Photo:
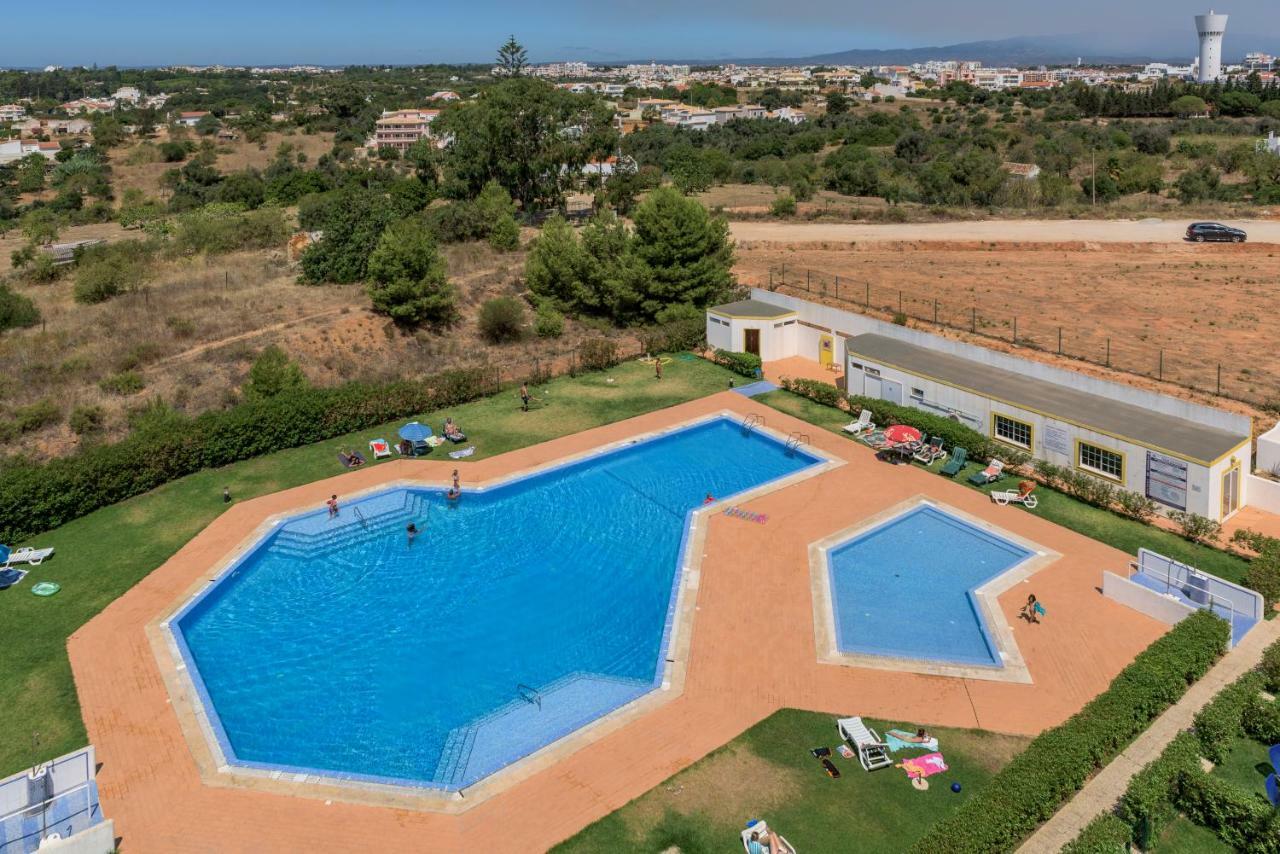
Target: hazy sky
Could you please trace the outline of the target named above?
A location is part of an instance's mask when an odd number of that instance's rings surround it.
[[[528,47],[533,61],[577,58],[592,61],[685,57],[802,56],[853,48],[914,47],[1025,35],[1112,32],[1098,44],[1110,52],[1132,44],[1137,51],[1172,51],[1190,56],[1196,47],[1191,16],[1207,9],[1181,0],[1074,0],[1068,3],[1019,0],[903,0],[899,2],[844,0],[408,0],[220,0],[201,4],[153,0],[63,0],[55,6],[12,0],[0,17],[0,67],[87,64],[151,65],[174,63],[417,63],[437,61],[491,61],[497,44],[511,31]],[[1232,35],[1241,52],[1261,34],[1280,34],[1276,0],[1238,0],[1220,11],[1231,14],[1224,54],[1233,59]]]

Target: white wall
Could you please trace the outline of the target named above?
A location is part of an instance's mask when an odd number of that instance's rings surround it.
[[[708,313],[706,332],[708,347],[729,351],[733,351],[732,321]]]
[[[113,820],[107,819],[83,831],[68,838],[55,841],[46,839],[39,847],[39,852],[56,852],[56,854],[109,854],[116,850]]]
[[[835,330],[844,335],[875,333],[1032,377],[1205,425],[1245,435],[1253,433],[1250,417],[1054,367],[1045,363],[999,352],[843,310],[809,302],[804,299],[753,287],[751,298],[796,310],[802,320]]]
[[[1103,571],[1103,596],[1167,624],[1173,625],[1193,613],[1196,609],[1108,571]]]
[[[776,318],[730,318],[707,312],[707,337],[709,346],[733,352],[745,352],[745,334],[747,330],[759,330],[760,356],[764,362],[774,361],[796,355],[796,346],[799,324],[795,316]],[[814,359],[818,358],[814,348]],[[728,322],[727,326],[720,321]]]
[[[1269,473],[1280,470],[1280,423],[1272,429],[1258,437],[1255,465],[1256,470]]]
[[[1244,483],[1245,501],[1248,505],[1270,513],[1280,514],[1280,482],[1264,478],[1251,474],[1245,474]]]

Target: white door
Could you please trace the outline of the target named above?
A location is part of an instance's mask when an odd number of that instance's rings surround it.
[[[865,375],[864,384],[864,396],[874,399],[880,399],[882,395],[882,387],[883,385],[882,378],[878,376]]]
[[[898,405],[902,405],[902,383],[895,381],[886,379],[882,379],[882,384],[881,399]]]

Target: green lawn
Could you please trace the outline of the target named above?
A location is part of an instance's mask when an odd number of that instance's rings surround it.
[[[993,774],[1026,746],[1028,739],[970,730],[933,729],[950,770],[930,778],[928,791],[914,790],[902,769],[891,768],[865,773],[856,761],[832,755],[842,778],[830,779],[808,751],[817,746],[837,747],[836,715],[783,709],[615,812],[553,849],[558,854],[631,851],[649,854],[677,844],[682,854],[741,850],[739,833],[749,819],[763,818],[801,852],[900,852],[984,786]],[[913,722],[870,721],[879,732],[897,725],[913,729]],[[953,781],[963,785],[958,795],[949,789]]]
[[[1037,489],[1039,504],[1033,512],[1017,507],[1021,512],[1032,512],[1067,528],[1112,546],[1131,555],[1136,555],[1139,548],[1144,547],[1234,582],[1239,582],[1248,566],[1247,561],[1223,551],[1191,542],[1176,534],[1102,510],[1050,489]],[[849,414],[779,389],[756,398],[759,402],[843,436],[840,428],[851,420]],[[955,482],[979,489],[967,483],[968,476],[982,467],[974,462],[955,478]],[[980,488],[985,492],[1010,488],[1011,480]],[[1119,573],[1126,568],[1118,566],[1106,568]],[[930,468],[935,471],[943,465],[939,463]]]
[[[1152,854],[1235,854],[1236,849],[1226,843],[1212,830],[1196,824],[1182,815],[1178,815],[1168,826],[1151,848]]]
[[[5,775],[83,745],[86,738],[65,647],[66,637],[167,559],[223,511],[222,490],[225,485],[238,501],[343,473],[335,454],[344,445],[368,452],[367,441],[380,436],[394,441],[397,422],[303,448],[291,449],[180,479],[139,497],[100,510],[32,540],[31,545],[56,547],[56,555],[32,571],[20,585],[0,593],[0,625],[6,628],[4,645],[0,645],[0,717],[6,733],[0,740],[0,775]],[[512,390],[444,412],[424,413],[420,419],[438,428],[447,413],[455,418],[477,449],[470,462],[693,399],[727,388],[732,374],[708,361],[676,359],[666,366],[663,381],[654,380],[650,367],[632,361],[606,372],[555,380],[533,390],[543,403],[525,414]],[[44,579],[59,582],[63,591],[45,600],[30,594],[31,585]]]
[[[1211,773],[1238,786],[1243,790],[1264,799],[1266,798],[1265,779],[1273,771],[1268,753],[1269,746],[1242,735],[1234,740],[1222,762],[1217,765]]]

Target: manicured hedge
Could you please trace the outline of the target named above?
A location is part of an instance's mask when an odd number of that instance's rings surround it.
[[[1123,854],[1127,851],[1130,838],[1130,827],[1115,816],[1108,813],[1097,817],[1085,827],[1077,838],[1063,847],[1061,854]]]
[[[1109,688],[1066,722],[1041,734],[981,790],[949,817],[934,825],[910,850],[923,854],[935,852],[987,852],[1012,850],[1084,785],[1092,774],[1112,759],[1158,715],[1184,694],[1188,686],[1200,678],[1225,651],[1230,629],[1228,623],[1203,610],[1184,619],[1145,650],[1113,680]]]
[[[1152,841],[1159,838],[1167,824],[1177,817],[1177,809],[1174,805],[1175,794],[1183,775],[1200,770],[1200,743],[1193,732],[1182,732],[1175,737],[1156,760],[1150,763],[1135,775],[1120,801],[1117,811],[1118,817],[1131,827],[1134,840],[1140,848],[1148,849]]]
[[[0,478],[0,542],[19,542],[100,508],[140,494],[185,475],[286,448],[302,446],[400,418],[462,403],[496,390],[496,377],[491,369],[479,368],[444,372],[418,380],[373,385],[354,382],[331,389],[301,388],[269,399],[241,403],[229,409],[205,413],[193,419],[179,416],[165,419],[162,427],[143,428],[118,443],[87,448],[76,454],[44,463],[9,467]]]
[[[1240,850],[1258,854],[1275,854],[1280,851],[1280,813],[1266,801],[1227,781],[1211,775],[1199,768],[1179,774],[1180,784],[1176,796],[1176,805],[1194,822],[1214,830],[1222,840]]]
[[[1195,716],[1193,723],[1195,733],[1200,742],[1202,755],[1216,763],[1223,761],[1234,740],[1240,733],[1245,710],[1255,700],[1265,681],[1260,673],[1250,672],[1225,688]]]
[[[809,379],[784,377],[781,382],[782,388],[786,390],[814,401],[820,404],[837,408],[843,395],[840,390],[830,383]]]
[[[749,353],[739,353],[722,350],[717,348],[713,353],[712,361],[743,376],[755,378],[760,375],[762,364],[760,357]]]

